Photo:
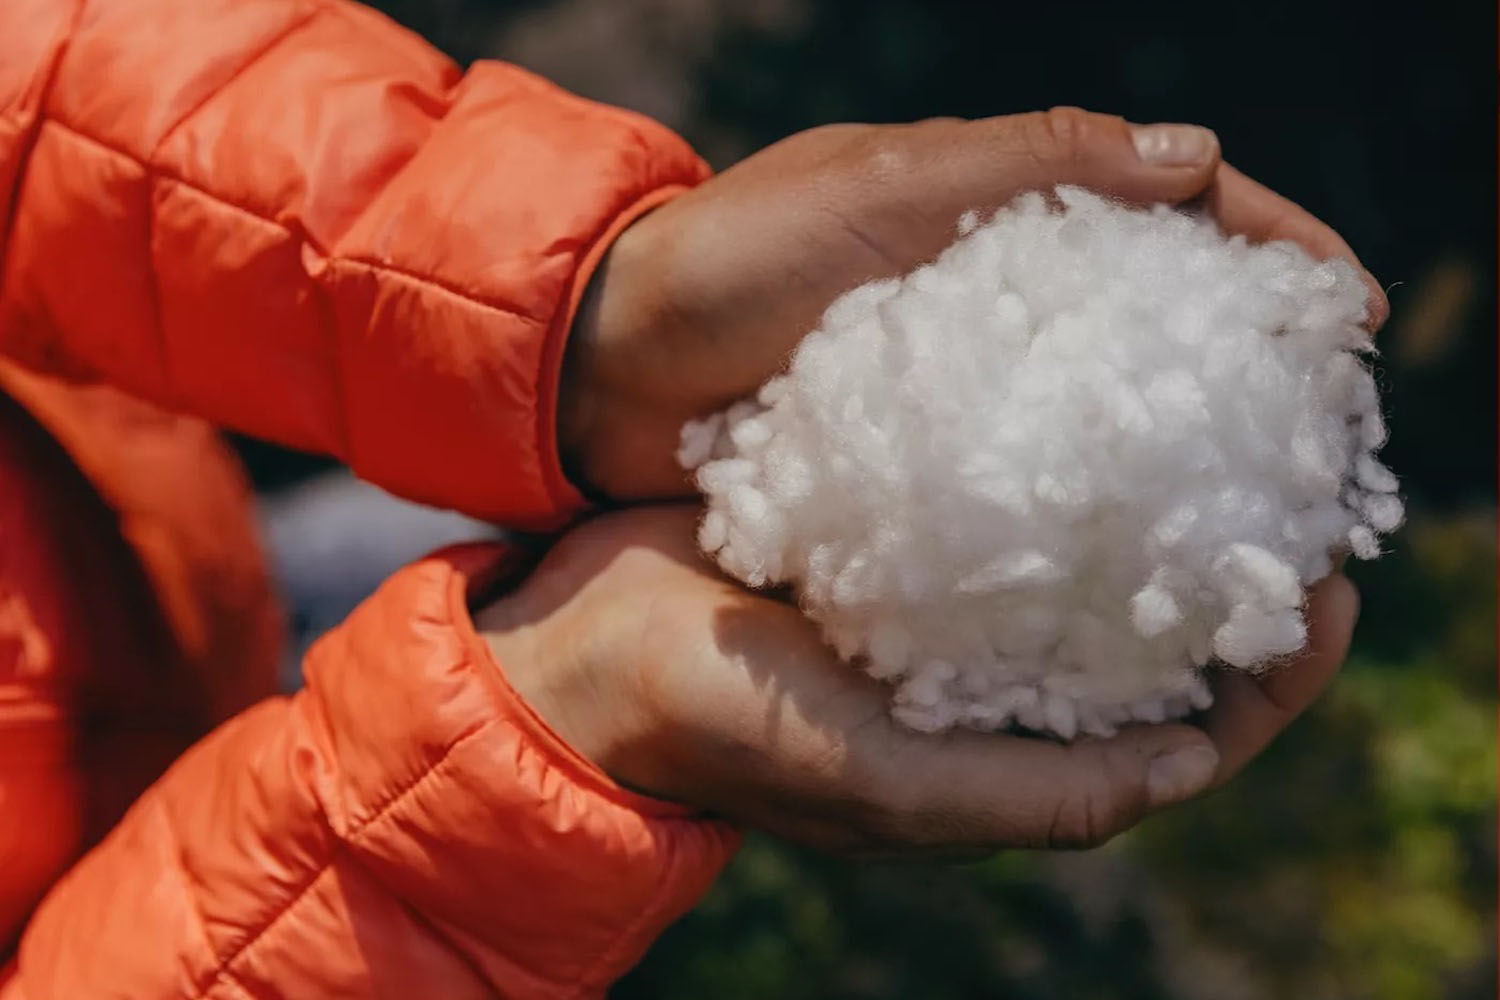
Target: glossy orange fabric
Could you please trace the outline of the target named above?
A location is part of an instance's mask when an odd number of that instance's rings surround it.
[[[116,601],[141,653],[128,671],[95,649],[75,672],[84,688],[113,676],[119,705],[177,706],[177,739],[265,694],[277,631],[238,475],[204,423],[125,398],[119,391],[292,446],[332,453],[391,491],[519,526],[557,526],[582,505],[561,472],[553,432],[557,376],[567,329],[589,275],[614,234],[707,172],[682,142],[641,117],[581,101],[513,67],[480,63],[466,74],[386,19],[340,0],[4,0],[0,5],[0,346],[0,386],[28,409],[93,484],[93,514],[37,521],[62,487],[17,458],[37,503],[0,513],[0,529],[47,534],[88,519],[131,544],[101,558],[88,588],[47,558],[6,581],[38,604],[57,603],[60,634],[76,634],[97,594],[146,594],[147,602]],[[504,551],[491,547],[440,554],[400,573],[311,654],[304,693],[261,703],[206,737],[139,799],[116,829],[54,888],[24,932],[18,961],[0,976],[0,998],[597,996],[706,886],[735,846],[731,829],[625,792],[559,741],[510,690],[470,625],[463,600],[473,580],[503,570]],[[75,845],[89,838],[71,817],[99,786],[129,799],[132,779],[101,782],[65,751],[81,730],[61,726],[47,777],[31,783]],[[34,705],[67,701],[35,686],[24,694]],[[38,872],[68,855],[65,847],[30,864]],[[46,757],[46,739],[16,743]]]
[[[148,599],[130,599],[143,591],[124,544],[94,491],[55,441],[13,401],[0,396],[0,637],[0,878],[0,949],[10,950],[29,910],[90,839],[91,792],[119,782],[91,780],[100,760],[90,745],[107,726],[99,713],[112,707],[94,683],[112,676],[141,672],[151,661],[150,636],[161,631]],[[107,657],[119,670],[95,674],[91,666]],[[189,684],[168,685],[190,702]],[[149,712],[139,716],[143,733],[152,723]]]
[[[282,638],[280,615],[259,545],[250,487],[235,457],[212,427],[194,417],[169,413],[105,385],[77,385],[38,375],[0,359],[0,393],[18,401],[57,444],[95,490],[110,531],[128,543],[132,589],[148,591],[151,606],[164,619],[170,650],[186,683],[201,691],[203,714],[187,727],[193,738],[275,690]],[[71,577],[113,572],[113,560],[102,551]]]
[[[5,1000],[53,997],[348,997],[595,997],[636,960],[657,932],[697,900],[734,843],[728,829],[623,790],[560,741],[515,695],[468,618],[467,595],[504,568],[504,549],[489,544],[441,552],[398,573],[308,654],[306,688],[291,698],[266,701],[221,727],[187,753],[45,900],[25,934],[16,975],[0,991]]]
[[[194,419],[167,414],[104,386],[76,387],[33,375],[0,361],[0,957],[8,954],[30,908],[61,871],[115,824],[126,808],[178,754],[217,723],[273,692],[280,647],[279,618],[254,533],[248,488],[234,460],[212,429]]]
[[[568,325],[589,273],[615,234],[649,208],[707,175],[706,166],[679,138],[641,116],[580,100],[513,66],[479,62],[465,74],[419,39],[364,8],[334,0],[6,0],[0,4],[0,216],[7,224],[0,273],[0,350],[28,365],[78,378],[106,380],[141,396],[280,443],[335,455],[396,493],[510,524],[552,527],[583,504],[562,474],[554,441],[557,379]]]

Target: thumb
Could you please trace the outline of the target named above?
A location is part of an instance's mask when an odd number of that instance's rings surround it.
[[[1192,798],[1210,786],[1219,766],[1219,754],[1207,735],[1195,727],[1175,724],[1133,727],[1108,740],[1078,742],[1066,748],[1066,757],[1050,784],[1049,825],[1039,839],[1049,847],[1092,847],[1104,842],[1135,825],[1149,813]]]
[[[985,119],[970,123],[978,140],[973,147],[985,150],[986,164],[973,163],[976,174],[992,186],[1008,193],[1074,183],[1133,203],[1177,203],[1200,195],[1212,182],[1221,157],[1217,135],[1202,126],[1176,123],[1132,124],[1117,116],[1087,112],[1074,107],[1058,107],[1047,111]]]
[[[1148,813],[1191,797],[1210,785],[1220,762],[1215,747],[1203,730],[1180,723],[1126,728],[1113,738],[1065,744],[1008,734],[950,733],[941,739],[910,737],[856,769],[873,777],[865,783],[890,800],[886,811],[901,822],[896,840],[909,844],[1068,847],[1094,847],[1132,826]]]

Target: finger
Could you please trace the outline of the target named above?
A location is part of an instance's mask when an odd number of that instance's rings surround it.
[[[1069,106],[1046,111],[979,120],[968,124],[966,140],[975,153],[968,163],[975,184],[998,193],[997,206],[1021,191],[1049,188],[1057,184],[1075,184],[1134,203],[1176,203],[1198,196],[1212,183],[1219,160],[1219,144],[1214,132],[1201,126],[1169,123],[1136,126],[1117,116],[1086,112]]]
[[[1227,233],[1244,235],[1253,242],[1284,240],[1295,242],[1319,259],[1341,258],[1356,267],[1370,289],[1367,305],[1369,330],[1378,330],[1389,316],[1389,303],[1379,283],[1364,267],[1349,245],[1335,231],[1293,202],[1251,179],[1227,163],[1219,163],[1213,182],[1204,195],[1205,206]]]
[[[875,832],[895,842],[923,847],[989,846],[1086,847],[1098,845],[1133,825],[1148,812],[1187,799],[1207,786],[1216,772],[1219,755],[1202,730],[1187,725],[1134,726],[1107,740],[1083,740],[1067,745],[1021,736],[954,732],[941,737],[908,736],[876,757],[871,779],[883,793],[877,802],[891,829]]]
[[[1177,203],[1198,197],[1212,183],[1219,160],[1219,144],[1212,131],[1198,126],[1172,124],[1135,126],[1118,117],[1062,107],[1046,111],[973,120],[931,119],[895,129],[876,131],[854,181],[840,184],[823,207],[858,229],[869,226],[877,246],[901,248],[870,276],[904,273],[914,263],[934,256],[955,239],[957,219],[971,210],[987,216],[1026,191],[1050,191],[1059,185],[1078,185],[1132,204]]]
[[[1202,730],[1184,725],[1133,727],[1112,738],[1064,745],[1043,739],[962,731],[930,736],[901,729],[890,719],[888,687],[836,660],[798,610],[741,594],[723,599],[714,617],[711,667],[703,665],[677,680],[678,689],[703,681],[707,688],[686,699],[697,708],[680,724],[698,734],[686,743],[702,749],[689,761],[673,761],[645,787],[687,780],[696,784],[678,789],[680,797],[798,842],[843,850],[901,851],[1012,846],[1091,846],[1116,835],[1151,810],[1188,798],[1205,787],[1217,771],[1218,753]]]
[[[1236,673],[1221,676],[1215,686],[1215,703],[1204,717],[1203,727],[1218,750],[1220,761],[1214,784],[1222,784],[1256,755],[1328,686],[1346,656],[1358,611],[1358,593],[1346,577],[1334,574],[1313,587],[1307,612],[1309,636],[1307,649],[1296,660],[1260,678]]]

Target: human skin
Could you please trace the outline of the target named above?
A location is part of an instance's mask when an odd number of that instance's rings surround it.
[[[1127,727],[1111,739],[1081,739],[1070,744],[1016,735],[953,731],[935,736],[906,730],[890,719],[888,689],[837,658],[821,641],[815,626],[780,595],[747,591],[702,557],[695,545],[696,505],[645,506],[597,517],[560,538],[517,590],[477,611],[474,618],[514,687],[562,737],[626,787],[696,806],[813,847],[856,853],[973,856],[1004,847],[1081,847],[1099,844],[1154,811],[1228,780],[1311,702],[1333,677],[1346,653],[1357,612],[1357,595],[1346,577],[1333,575],[1312,589],[1308,610],[1310,642],[1297,661],[1262,677],[1228,673],[1215,679],[1216,702],[1198,723]]]
[[[516,688],[562,737],[623,784],[815,846],[852,852],[974,854],[1008,846],[1084,846],[1102,842],[1157,809],[1210,789],[1236,772],[1318,695],[1342,662],[1357,613],[1357,594],[1342,575],[1323,581],[1310,596],[1310,645],[1299,661],[1264,677],[1226,676],[1216,679],[1216,704],[1198,725],[1132,726],[1111,739],[1061,743],[1001,734],[906,732],[889,720],[887,689],[835,658],[799,611],[776,595],[748,592],[704,561],[693,542],[697,508],[678,504],[603,515],[563,536],[520,587],[476,613],[476,621]],[[1257,240],[1292,239],[1316,255],[1357,261],[1343,240],[1312,216],[1223,163],[1213,133],[1191,125],[1134,126],[1118,118],[1064,109],[976,121],[939,119],[898,126],[836,125],[810,130],[773,145],[637,221],[616,242],[593,279],[565,357],[558,434],[571,475],[614,501],[683,497],[693,490],[673,458],[681,424],[751,393],[771,375],[836,295],[871,279],[905,273],[952,242],[961,213],[996,209],[1023,191],[1074,183],[1136,203],[1198,203],[1229,231]],[[1371,328],[1382,324],[1388,307],[1369,275]]]
[[[1310,214],[1220,161],[1218,140],[1208,129],[1181,125],[1134,126],[1119,118],[1059,107],[1050,111],[979,120],[933,119],[906,125],[831,125],[809,130],[772,145],[643,217],[621,235],[596,271],[566,350],[558,416],[559,440],[567,470],[582,486],[613,500],[635,500],[692,495],[691,485],[673,458],[682,424],[747,396],[776,371],[834,298],[866,281],[908,273],[957,238],[956,222],[965,211],[991,212],[1024,191],[1076,184],[1134,203],[1199,203],[1228,231],[1259,241],[1288,238],[1320,258],[1341,257],[1360,267],[1348,244]],[[1371,329],[1383,324],[1388,309],[1379,285],[1369,275]]]

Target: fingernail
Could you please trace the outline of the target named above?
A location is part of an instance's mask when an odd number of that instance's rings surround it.
[[[1147,789],[1150,806],[1157,808],[1180,802],[1202,790],[1212,778],[1218,765],[1218,755],[1212,748],[1200,745],[1186,748],[1158,756],[1150,761],[1147,772]]]
[[[1199,126],[1178,124],[1131,125],[1133,142],[1139,157],[1142,161],[1153,165],[1182,167],[1198,165],[1211,159],[1217,147],[1217,138],[1211,130]]]

